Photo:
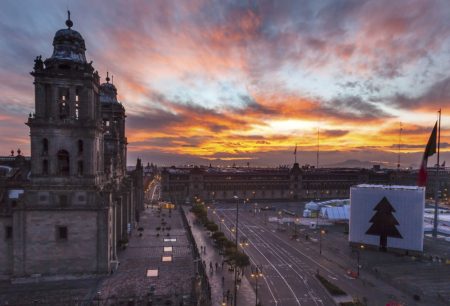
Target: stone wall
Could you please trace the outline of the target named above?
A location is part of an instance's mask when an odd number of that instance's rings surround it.
[[[14,232],[15,236],[20,235],[24,238],[22,247],[15,248],[14,253],[14,276],[26,276],[32,274],[52,275],[61,274],[96,273],[98,264],[97,260],[98,256],[97,251],[98,237],[98,211],[79,211],[75,212],[70,210],[49,210],[45,211],[26,211],[22,212],[23,217],[25,222],[22,222],[13,228],[19,233]],[[58,236],[58,229],[61,225],[67,227],[67,239],[60,239]]]

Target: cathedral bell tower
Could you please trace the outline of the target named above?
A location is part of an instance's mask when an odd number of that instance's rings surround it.
[[[101,110],[104,129],[104,146],[105,156],[104,160],[105,166],[105,174],[109,177],[118,179],[120,181],[126,174],[127,146],[127,139],[125,135],[125,109],[121,103],[117,100],[117,90],[109,77],[109,73],[107,73],[106,82],[100,85],[100,96]]]
[[[70,19],[70,12],[69,18],[66,22],[67,29],[62,29],[56,32],[53,42],[54,50],[52,56],[43,62],[40,56],[35,59],[34,71],[30,74],[34,76],[35,94],[35,114],[30,117],[27,124],[30,128],[31,141],[32,179],[33,183],[87,184],[99,184],[103,170],[103,159],[102,126],[99,97],[99,76],[92,66],[92,62],[87,63],[85,55],[85,42],[81,35],[76,31],[72,29],[73,23]]]
[[[30,115],[26,124],[30,127],[31,147],[31,183],[24,193],[22,202],[14,212],[14,242],[13,255],[14,259],[13,276],[18,277],[25,277],[32,274],[49,275],[102,274],[110,272],[113,250],[111,218],[112,218],[111,195],[105,190],[103,128],[99,97],[100,81],[99,75],[85,57],[85,42],[81,34],[72,29],[73,24],[68,13],[67,27],[56,32],[53,42],[54,49],[51,57],[43,61],[40,55],[36,58],[33,72],[35,91],[35,114]]]

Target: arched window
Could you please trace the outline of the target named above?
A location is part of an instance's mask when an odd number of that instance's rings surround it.
[[[46,138],[45,137],[42,141],[42,151],[43,155],[47,155],[48,153],[48,139]]]
[[[63,176],[68,176],[70,175],[70,171],[69,154],[66,150],[61,150],[57,152],[58,166],[58,175]]]
[[[78,161],[77,168],[77,174],[80,176],[84,175],[83,174],[83,161]]]
[[[48,175],[48,160],[43,160],[42,165],[42,174],[44,175]]]
[[[59,102],[58,100],[59,108],[59,117],[60,119],[64,119],[68,118],[70,113],[69,106],[69,93],[67,89],[61,88],[60,87],[59,94]]]
[[[75,119],[77,119],[78,121],[80,114],[80,106],[79,108],[80,104],[79,97],[80,89],[78,88],[76,88],[75,101]]]
[[[78,154],[82,154],[83,152],[84,147],[83,140],[78,140]]]

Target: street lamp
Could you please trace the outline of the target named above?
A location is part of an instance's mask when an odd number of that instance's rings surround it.
[[[236,201],[236,223],[235,230],[236,228],[235,235],[235,240],[236,248],[238,248],[238,226],[239,208],[239,200],[238,196],[235,195],[234,198]],[[234,274],[234,278],[235,276],[234,283],[234,306],[237,306],[237,266],[235,263]]]
[[[294,223],[294,233],[293,237],[294,236],[293,238],[297,238],[298,236],[297,226],[298,226],[300,219],[297,217]]]
[[[258,279],[261,277],[263,277],[262,271],[262,267],[261,265],[251,266],[251,278],[254,278],[255,280],[255,306],[258,306]]]
[[[222,231],[221,226],[222,228],[222,222],[223,224],[225,220],[222,218],[219,223],[219,227],[220,231]]]
[[[357,275],[359,279],[360,273],[360,252],[365,249],[364,245],[360,245],[360,248],[356,250],[357,252]]]
[[[319,253],[321,256],[322,252],[322,235],[325,234],[325,230],[320,230],[319,233]]]

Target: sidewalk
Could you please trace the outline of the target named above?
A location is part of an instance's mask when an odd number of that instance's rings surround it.
[[[211,294],[212,306],[220,306],[223,302],[227,303],[223,305],[231,306],[233,302],[232,297],[234,293],[234,272],[228,271],[228,267],[225,263],[222,270],[222,262],[223,258],[214,247],[212,241],[208,236],[202,225],[195,225],[194,222],[196,218],[189,210],[187,207],[182,207],[190,224],[192,233],[198,247],[204,246],[206,251],[201,254],[202,260],[205,263],[211,288]],[[243,276],[237,292],[237,304],[244,306],[253,305],[255,302],[255,295],[252,287],[247,278]],[[229,289],[229,295],[228,304],[226,296]],[[213,266],[213,272],[210,268],[210,262]],[[218,263],[218,268],[216,271],[215,264]],[[224,282],[221,281],[223,276]]]

